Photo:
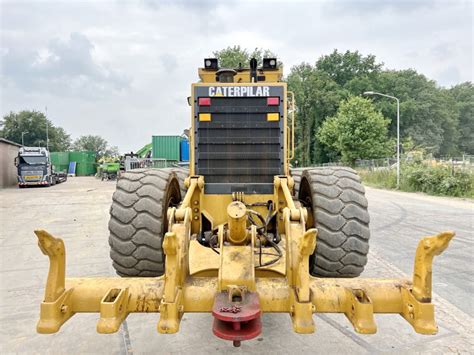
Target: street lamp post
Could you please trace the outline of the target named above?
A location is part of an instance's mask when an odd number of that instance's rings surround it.
[[[368,92],[364,92],[364,95],[377,95],[389,98],[396,100],[397,104],[397,189],[399,189],[400,185],[400,123],[399,125],[400,118],[399,120],[400,114],[400,106],[399,99],[396,97],[389,95],[371,91],[366,91]]]
[[[29,133],[27,131],[23,131],[21,134],[22,144],[23,147],[24,145],[24,134]]]

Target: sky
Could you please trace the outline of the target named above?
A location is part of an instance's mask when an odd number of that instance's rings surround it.
[[[122,152],[135,151],[151,141],[151,135],[180,135],[190,124],[190,111],[186,101],[192,83],[198,81],[197,68],[203,66],[203,58],[212,56],[213,51],[236,45],[252,50],[257,47],[268,49],[277,54],[287,75],[291,67],[302,62],[315,63],[318,58],[334,51],[359,50],[363,55],[372,54],[388,69],[414,69],[446,88],[473,79],[473,1],[381,0],[300,1],[176,0],[40,1],[0,0],[0,110],[2,115],[23,110],[46,111],[53,124],[64,128],[75,139],[84,134],[100,135]]]

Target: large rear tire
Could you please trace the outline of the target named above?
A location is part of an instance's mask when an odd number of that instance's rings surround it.
[[[368,211],[368,205],[364,189],[357,174],[353,169],[344,167],[324,167],[307,169],[302,174],[298,195],[300,202],[312,211],[312,223],[318,230],[316,251],[310,259],[311,274],[315,276],[330,277],[355,277],[361,274],[367,262],[370,235],[369,226],[370,219]]]
[[[171,168],[164,169],[138,169],[123,173],[117,183],[116,191],[113,195],[113,201],[110,210],[109,235],[110,254],[114,268],[119,276],[143,276],[154,277],[162,275],[164,271],[164,255],[162,247],[163,236],[168,227],[166,215],[168,207],[178,205],[182,198],[182,184],[175,169]]]

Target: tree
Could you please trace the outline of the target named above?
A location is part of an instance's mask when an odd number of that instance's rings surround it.
[[[120,155],[119,150],[120,149],[116,146],[109,146],[106,150],[104,156],[107,157],[112,158],[116,158]]]
[[[416,146],[438,156],[453,156],[463,152],[468,153],[474,151],[474,123],[473,116],[474,104],[472,83],[466,83],[448,90],[437,86],[436,82],[413,70],[383,70],[383,64],[378,62],[373,55],[364,56],[359,51],[340,53],[336,49],[333,53],[320,57],[314,66],[304,63],[293,67],[288,77],[288,88],[295,93],[297,108],[296,130],[297,142],[296,159],[304,165],[327,162],[335,159],[334,152],[320,142],[316,133],[327,118],[335,115],[341,101],[351,96],[360,96],[366,91],[375,91],[395,96],[400,99],[400,136],[402,140],[411,139]],[[390,119],[389,138],[395,138],[397,134],[396,101],[374,96],[372,100],[376,107],[386,118]]]
[[[108,142],[103,138],[99,136],[95,135],[84,135],[74,141],[73,146],[73,150],[86,151],[94,151],[98,159],[106,155]]]
[[[328,154],[330,154],[318,140],[316,133],[322,123],[327,117],[335,114],[340,101],[345,97],[345,93],[341,89],[327,74],[318,70],[305,62],[300,65],[292,67],[291,72],[287,79],[289,88],[295,95],[297,109],[296,114],[296,127],[295,131],[296,143],[295,156],[301,166],[307,165],[317,162],[326,161],[329,159]]]
[[[383,65],[383,63],[376,63],[376,59],[374,55],[363,56],[357,51],[354,52],[348,51],[341,53],[336,49],[329,55],[323,56],[318,59],[316,63],[315,68],[328,74],[338,85],[343,86],[345,85],[355,78],[367,77],[373,77],[380,72]]]
[[[385,119],[381,113],[377,111],[371,101],[362,97],[354,96],[342,102],[340,105],[336,115],[326,120],[322,125],[318,133],[318,137],[323,144],[332,149],[341,155],[342,161],[352,164],[358,159],[369,159],[386,157],[390,151],[391,145],[387,137],[389,120]]]
[[[343,54],[335,50],[329,55],[319,57],[314,66],[305,63],[292,67],[288,79],[288,88],[295,93],[297,108],[296,134],[297,138],[296,160],[303,165],[325,162],[336,159],[335,152],[320,142],[317,132],[325,120],[336,113],[340,102],[352,95],[360,95],[370,86],[382,69],[382,63],[377,63],[373,55],[364,56],[357,52],[347,51]]]
[[[421,146],[429,152],[439,155],[452,155],[456,153],[458,141],[458,113],[455,108],[455,102],[446,90],[438,87],[435,82],[418,73],[413,69],[397,71],[391,70],[382,72],[372,84],[370,89],[395,96],[400,99],[400,134],[402,138],[411,137],[417,146]],[[392,137],[396,137],[396,103],[392,100],[388,100],[374,97],[374,101],[385,117],[391,118],[389,133]]]
[[[225,68],[237,68],[240,66],[244,67],[249,67],[249,62],[251,58],[256,58],[258,63],[258,67],[262,65],[262,58],[275,57],[277,56],[270,51],[266,49],[256,48],[251,52],[246,49],[241,48],[238,44],[235,46],[226,48],[213,52],[214,57],[218,59],[220,67]]]
[[[474,154],[474,85],[470,82],[466,82],[452,87],[449,91],[450,95],[455,99],[455,107],[458,113],[459,120],[458,127],[459,134],[460,134],[458,146],[461,153]]]
[[[74,141],[73,146],[73,150],[86,151],[91,151],[95,152],[97,159],[105,157],[111,158],[112,157],[117,157],[119,154],[119,150],[117,146],[108,146],[108,142],[103,138],[97,135],[83,135]]]
[[[42,113],[37,111],[27,111],[25,110],[18,113],[11,112],[0,121],[1,132],[1,136],[7,139],[20,144],[22,143],[22,132],[25,146],[41,146],[46,147],[46,129],[48,129],[49,145],[49,151],[65,151],[69,149],[71,144],[70,137],[63,128],[54,126],[52,122]]]

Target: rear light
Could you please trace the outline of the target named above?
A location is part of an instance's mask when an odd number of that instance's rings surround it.
[[[267,113],[267,121],[279,121],[280,116],[279,113]]]
[[[209,113],[199,113],[199,121],[204,122],[210,122],[211,120],[211,114]]]
[[[267,100],[267,105],[270,106],[278,106],[280,102],[279,97],[268,97]]]
[[[198,100],[198,105],[201,106],[210,106],[211,104],[211,98],[207,97],[200,97]]]

